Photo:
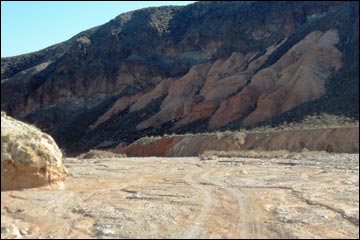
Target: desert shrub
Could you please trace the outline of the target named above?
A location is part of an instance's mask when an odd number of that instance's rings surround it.
[[[60,150],[62,154],[62,157],[65,158],[67,157],[67,154],[65,149],[60,147]]]

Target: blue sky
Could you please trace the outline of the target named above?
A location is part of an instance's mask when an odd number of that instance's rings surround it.
[[[91,1],[87,2],[75,1],[67,2],[53,1],[49,2],[37,1],[1,1],[1,57],[14,56],[39,50],[68,39],[82,31],[105,23],[122,13],[151,6],[178,5],[188,5],[194,1],[120,1],[116,2],[110,1]]]

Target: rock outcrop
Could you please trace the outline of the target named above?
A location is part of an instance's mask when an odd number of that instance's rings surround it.
[[[62,154],[52,137],[44,133],[32,126],[16,120],[8,116],[3,112],[1,112],[1,190],[10,190],[37,187],[51,184],[55,186],[66,178],[66,171],[62,163]]]
[[[290,151],[299,151],[306,148],[313,151],[323,151],[341,153],[359,153],[359,127],[349,127],[347,128],[297,130],[288,130],[271,132],[245,133],[238,132],[226,133],[215,133],[166,136],[159,138],[143,138],[125,147],[121,146],[114,149],[115,152],[124,153],[128,156],[158,156],[177,157],[198,156],[206,151],[238,151],[256,149],[263,151],[287,150]]]
[[[105,24],[82,32],[65,42],[34,53],[1,59],[1,108],[11,116],[34,124],[53,136],[58,144],[69,152],[77,154],[99,146],[115,147],[119,142],[130,143],[143,136],[167,133],[202,132],[212,129],[237,129],[254,126],[268,121],[280,123],[286,121],[300,121],[307,116],[325,113],[338,116],[344,116],[357,120],[359,116],[359,4],[355,2],[223,2],[198,2],[182,7],[171,7],[149,8],[122,14]]]
[[[249,85],[244,88],[240,93],[222,102],[218,110],[212,117],[209,123],[210,128],[215,128],[226,124],[238,119],[242,119],[245,126],[271,118],[289,110],[302,103],[316,99],[325,94],[325,80],[332,74],[336,73],[341,68],[341,53],[335,46],[339,40],[337,30],[331,29],[326,32],[315,31],[306,36],[303,40],[296,44],[273,65],[260,71],[253,76]]]

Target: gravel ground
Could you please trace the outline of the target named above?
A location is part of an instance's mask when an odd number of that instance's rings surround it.
[[[335,154],[313,153],[306,157],[296,156],[289,158],[211,158],[207,160],[196,158],[156,158],[83,159],[69,158],[64,160],[69,173],[62,189],[37,188],[18,191],[2,191],[1,196],[1,238],[359,238],[359,154]]]

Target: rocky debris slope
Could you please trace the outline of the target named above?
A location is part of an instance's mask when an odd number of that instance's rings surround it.
[[[94,159],[119,158],[126,157],[126,155],[124,154],[118,154],[108,151],[95,150],[91,150],[86,153],[82,154],[77,157],[80,159]]]
[[[131,239],[135,238],[150,239],[296,239],[359,239],[359,154],[325,154],[308,155],[289,158],[224,158],[203,161],[198,158],[154,158],[85,159],[67,158],[63,161],[69,172],[69,176],[65,181],[63,190],[26,189],[22,191],[11,191],[1,192],[1,238],[56,239],[68,238],[75,239]]]
[[[37,52],[1,60],[1,108],[12,116],[35,124],[55,138],[57,142],[69,152],[85,152],[92,148],[113,147],[120,142],[130,143],[143,136],[164,133],[196,132],[222,128],[236,128],[260,124],[264,122],[299,121],[311,114],[320,114],[324,113],[358,119],[359,55],[359,4],[355,2],[238,2],[199,2],[182,7],[149,8],[122,14],[105,24],[78,34],[68,41]]]
[[[316,151],[359,153],[359,127],[349,127],[347,128],[319,129],[295,130],[288,130],[272,132],[254,132],[250,133],[232,132],[218,133],[178,135],[159,137],[150,137],[142,138],[127,146],[121,145],[114,149],[115,152],[124,153],[128,156],[169,156],[173,157],[198,156],[206,151],[237,151],[255,149],[269,151],[279,150],[298,151],[305,149]]]
[[[62,153],[51,136],[42,132],[38,129],[30,125],[23,123],[12,118],[1,112],[1,190],[9,190],[38,187],[51,184],[54,185],[63,182],[66,176],[66,171],[62,163]]]

